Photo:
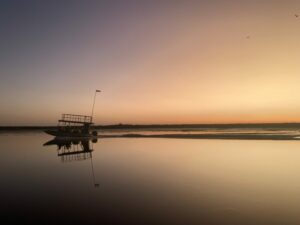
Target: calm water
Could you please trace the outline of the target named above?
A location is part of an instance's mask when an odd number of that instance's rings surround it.
[[[169,139],[129,139],[123,138],[99,139],[97,143],[85,143],[83,147],[79,144],[64,146],[61,142],[59,151],[57,145],[42,146],[52,138],[40,132],[20,132],[18,133],[1,133],[0,138],[1,161],[0,172],[1,219],[8,224],[31,222],[33,224],[70,224],[74,223],[91,224],[220,224],[300,224],[300,141],[268,141]],[[95,151],[73,154],[89,147]]]

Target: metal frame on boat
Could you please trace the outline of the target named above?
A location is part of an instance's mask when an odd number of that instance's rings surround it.
[[[96,136],[97,134],[94,130],[91,134],[90,129],[92,124],[93,124],[91,116],[80,115],[70,114],[62,114],[62,118],[58,121],[58,125],[56,130],[46,130],[45,132],[48,134],[59,137],[89,137]]]
[[[71,137],[96,137],[97,135],[97,131],[90,132],[91,127],[93,124],[93,116],[95,103],[96,95],[101,90],[96,90],[95,93],[93,103],[92,112],[91,116],[82,115],[70,114],[62,114],[62,119],[58,120],[58,124],[57,129],[53,129],[45,130],[46,133],[52,135],[56,137],[61,137],[66,138]]]

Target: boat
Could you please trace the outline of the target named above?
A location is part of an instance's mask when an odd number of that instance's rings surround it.
[[[58,125],[56,129],[51,129],[45,130],[45,133],[57,137],[62,137],[66,138],[71,137],[69,138],[81,137],[79,138],[86,137],[88,138],[92,137],[96,137],[97,135],[97,131],[90,131],[91,125],[93,124],[91,116],[80,115],[68,114],[62,114],[62,118],[58,121]]]
[[[101,91],[100,90],[96,90],[95,92],[93,104],[92,112],[91,116],[82,115],[70,114],[62,114],[62,116],[60,120],[58,120],[58,125],[56,129],[51,129],[45,130],[45,133],[54,136],[58,138],[88,138],[97,137],[97,131],[90,131],[91,127],[93,124],[93,115],[95,102],[96,94]]]

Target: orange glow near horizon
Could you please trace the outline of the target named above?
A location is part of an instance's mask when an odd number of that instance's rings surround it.
[[[94,89],[102,89],[97,97],[95,109],[95,123],[100,124],[131,123],[135,124],[236,123],[300,122],[300,96],[299,92],[300,74],[299,60],[300,56],[300,19],[294,16],[300,8],[300,4],[295,1],[276,2],[267,0],[259,3],[243,3],[239,1],[229,0],[226,4],[222,1],[195,3],[183,3],[139,5],[130,4],[123,7],[111,6],[108,13],[104,15],[99,12],[105,9],[95,7],[90,9],[88,16],[67,11],[65,17],[78,18],[77,22],[72,20],[63,22],[51,21],[42,22],[40,27],[50,33],[45,36],[39,36],[41,32],[32,32],[38,36],[30,37],[41,41],[23,40],[31,43],[14,50],[18,53],[1,69],[0,102],[2,108],[0,112],[0,125],[36,125],[55,124],[61,113],[69,113],[90,115]],[[26,49],[27,45],[36,49],[36,53],[30,49]]]

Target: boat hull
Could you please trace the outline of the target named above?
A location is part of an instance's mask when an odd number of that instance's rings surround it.
[[[50,135],[57,137],[95,137],[91,134],[87,133],[86,134],[80,133],[73,133],[60,131],[54,130],[45,130],[44,132]]]

